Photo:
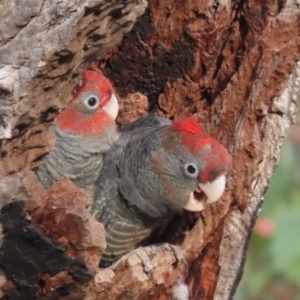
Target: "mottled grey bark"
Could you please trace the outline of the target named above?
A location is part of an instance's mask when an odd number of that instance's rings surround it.
[[[120,45],[103,57],[133,26],[138,16],[142,15],[147,4],[144,0],[80,1],[58,1],[0,1],[0,137],[0,222],[4,232],[1,237],[0,264],[2,271],[0,279],[1,295],[24,295],[28,292],[40,298],[50,296],[59,299],[170,299],[181,284],[187,284],[191,299],[231,299],[239,281],[250,231],[262,201],[262,197],[278,162],[280,148],[294,117],[296,97],[299,91],[299,65],[294,63],[300,58],[299,36],[300,11],[295,1],[264,1],[258,5],[256,1],[149,1],[149,8]],[[114,83],[119,94],[121,111],[119,122],[124,125],[147,111],[146,94],[151,105],[162,115],[169,117],[192,114],[203,124],[207,131],[225,144],[233,155],[234,169],[222,200],[194,217],[192,226],[187,215],[177,220],[174,233],[183,231],[184,239],[170,239],[179,245],[189,265],[189,270],[182,264],[174,264],[176,260],[171,251],[160,251],[152,259],[154,270],[153,278],[149,279],[139,258],[134,254],[115,271],[96,268],[105,244],[103,227],[90,218],[88,210],[89,200],[67,180],[57,183],[47,192],[39,186],[30,170],[36,166],[42,156],[51,150],[53,139],[47,128],[57,113],[64,107],[81,72],[98,58],[102,68]],[[5,263],[16,253],[21,253],[17,271]],[[19,252],[30,237],[35,243],[30,243],[30,251]],[[48,264],[32,274],[41,258]],[[32,268],[22,267],[31,258]],[[59,254],[54,258],[48,255],[50,250]],[[34,248],[41,241],[48,247]],[[31,236],[20,234],[24,232],[34,232]],[[15,246],[8,251],[11,239]]]
[[[38,185],[33,174],[27,171],[37,165],[41,157],[51,150],[54,139],[48,128],[56,115],[71,98],[73,88],[79,79],[79,75],[95,61],[101,58],[115,45],[122,40],[124,34],[130,30],[139,16],[143,13],[147,5],[146,0],[64,0],[60,1],[28,0],[0,1],[0,211],[0,220],[3,231],[1,242],[0,266],[2,270],[0,284],[0,294],[8,298],[33,299],[33,294],[39,298],[46,296],[59,297],[65,293],[67,288],[72,297],[81,290],[76,286],[90,280],[95,272],[88,268],[95,268],[93,257],[99,257],[105,244],[102,225],[89,218],[88,208],[89,202],[80,191],[72,193],[73,184],[65,183],[54,188],[53,193],[58,196],[56,189],[68,191],[62,198],[48,194]],[[56,229],[53,223],[41,225],[44,229],[48,226],[53,230],[65,230],[74,253],[68,252],[71,248],[52,241],[51,234],[47,236],[36,227],[36,223],[47,222],[47,215],[50,210],[53,217],[58,212],[60,223]],[[87,269],[78,277],[78,260],[82,266],[87,265]],[[73,228],[77,228],[78,237],[74,239]],[[54,252],[59,255],[53,260]],[[61,208],[52,212],[53,207]],[[62,235],[58,232],[55,239]],[[51,280],[41,278],[49,276]],[[55,278],[62,278],[57,283]],[[80,299],[85,296],[81,292]]]
[[[224,229],[222,234],[223,238],[220,247],[220,255],[219,262],[221,269],[214,297],[215,300],[231,299],[233,296],[243,274],[243,269],[246,259],[248,243],[251,236],[251,230],[261,209],[264,200],[263,196],[279,161],[281,147],[287,135],[289,128],[295,121],[295,114],[299,97],[300,87],[300,63],[298,62],[289,80],[288,85],[281,95],[275,99],[272,106],[272,110],[266,117],[267,124],[264,131],[265,135],[263,158],[258,170],[259,176],[253,180],[251,186],[252,192],[246,210],[242,213],[237,209],[233,210],[226,218]]]
[[[124,34],[131,29],[137,17],[143,13],[147,4],[145,0],[122,0],[108,1],[100,0],[42,1],[23,0],[19,1],[0,1],[0,135],[2,139],[0,170],[0,177],[21,170],[26,166],[30,166],[35,160],[49,150],[48,139],[38,134],[42,130],[44,125],[48,125],[58,111],[62,109],[70,98],[72,89],[78,80],[78,76],[97,59],[101,58],[111,47],[120,42]],[[18,137],[26,135],[27,146],[22,146],[22,155],[12,154],[12,149],[21,147]],[[40,142],[34,141],[35,135],[39,135]],[[15,164],[17,159],[19,165]]]

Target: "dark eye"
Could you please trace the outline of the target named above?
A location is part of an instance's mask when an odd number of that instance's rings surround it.
[[[195,166],[193,165],[188,165],[187,167],[187,171],[191,174],[195,174],[197,170]]]
[[[192,177],[196,177],[198,175],[198,171],[197,167],[193,164],[189,164],[185,165],[185,171],[186,175]]]
[[[97,99],[94,97],[90,97],[88,100],[88,104],[90,107],[94,107],[97,103]]]
[[[84,101],[85,106],[90,110],[92,110],[96,109],[99,105],[99,100],[96,96],[92,95],[89,95]]]

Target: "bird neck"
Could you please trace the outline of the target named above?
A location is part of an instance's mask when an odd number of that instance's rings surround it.
[[[118,134],[116,130],[116,126],[113,122],[110,126],[107,126],[105,131],[100,134],[91,134],[83,136],[78,134],[70,130],[63,130],[54,123],[51,127],[51,131],[55,134],[56,140],[54,151],[57,150],[71,151],[76,149],[79,157],[98,153],[103,153],[107,151],[110,147],[114,141],[118,140]]]
[[[88,136],[92,135],[95,137],[105,134],[107,127],[115,126],[115,123],[111,116],[108,115],[104,110],[100,109],[94,114],[89,115],[87,114],[83,114],[76,109],[76,107],[69,107],[56,117],[55,122],[62,132],[72,132],[77,135],[84,139]]]

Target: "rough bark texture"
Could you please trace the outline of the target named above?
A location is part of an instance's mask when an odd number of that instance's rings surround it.
[[[170,118],[192,114],[203,124],[209,133],[216,137],[226,145],[234,157],[234,168],[222,201],[208,208],[198,216],[188,215],[175,222],[168,231],[167,239],[179,244],[186,258],[191,264],[186,279],[190,292],[190,299],[231,299],[241,276],[250,231],[262,202],[262,197],[278,162],[280,148],[293,120],[299,88],[299,67],[294,64],[299,58],[300,11],[294,3],[250,1],[233,2],[229,1],[150,1],[149,7],[120,46],[117,47],[99,64],[113,81],[120,96],[127,97],[128,93],[139,92],[147,95],[151,108]],[[163,290],[159,297],[155,296],[146,299],[167,299],[168,291]],[[171,239],[170,229],[174,233]]]
[[[107,1],[95,0],[61,1],[24,0],[20,1],[1,1],[0,6],[0,176],[0,221],[3,231],[0,255],[1,277],[1,295],[3,299],[29,299],[40,298],[55,299],[69,294],[70,299],[83,299],[85,294],[79,286],[91,280],[95,274],[102,250],[105,246],[104,234],[102,225],[91,219],[88,209],[89,201],[84,193],[78,190],[69,182],[63,181],[52,187],[47,193],[37,184],[35,176],[28,171],[37,165],[40,158],[51,150],[54,140],[53,136],[47,129],[55,116],[66,104],[70,99],[72,89],[78,80],[81,73],[94,61],[102,57],[112,46],[121,41],[123,35],[131,29],[135,21],[145,10],[147,3],[143,0],[121,0]]]
[[[148,8],[120,44],[112,48],[133,25],[147,5],[142,1],[38,1],[25,0],[0,3],[0,131],[2,139],[0,143],[0,222],[3,230],[0,249],[0,286],[3,299],[131,299],[176,299],[177,286],[187,284],[191,299],[231,299],[241,276],[250,231],[262,202],[262,197],[278,161],[280,148],[293,119],[300,82],[300,65],[296,63],[300,56],[300,9],[291,1],[213,1],[149,0]],[[67,102],[80,73],[93,61],[102,57],[98,64],[113,82],[119,95],[121,110],[118,120],[121,126],[147,113],[148,107],[170,118],[192,114],[202,123],[208,132],[224,143],[234,157],[234,168],[222,200],[198,214],[188,214],[178,218],[169,227],[163,239],[179,245],[190,267],[177,263],[171,251],[162,251],[153,257],[154,274],[152,279],[148,278],[138,257],[134,253],[114,271],[108,269],[98,270],[97,265],[105,244],[103,226],[91,219],[89,213],[89,199],[68,180],[59,181],[47,192],[37,183],[34,174],[30,171],[44,154],[51,150],[53,139],[47,128],[57,113]]]

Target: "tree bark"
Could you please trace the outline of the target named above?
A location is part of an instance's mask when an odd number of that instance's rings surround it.
[[[2,137],[0,153],[0,220],[3,230],[0,253],[2,299],[73,299],[188,299],[185,295],[185,285],[189,291],[189,299],[231,299],[241,277],[251,230],[263,201],[263,196],[279,159],[280,148],[294,117],[299,90],[300,68],[298,61],[300,54],[300,9],[292,1],[211,1],[149,0],[147,10],[144,1],[74,1],[38,1],[24,0],[17,3],[0,3],[1,20],[0,33],[0,133]],[[105,245],[104,230],[101,224],[90,218],[88,207],[90,203],[85,194],[65,179],[53,185],[48,192],[43,190],[30,170],[36,166],[42,156],[51,150],[53,139],[47,128],[57,113],[67,102],[80,73],[94,60],[99,60],[99,66],[113,82],[119,97],[121,109],[118,120],[120,127],[152,110],[171,119],[184,115],[194,115],[210,134],[214,136],[228,148],[233,157],[233,170],[222,200],[208,207],[201,213],[183,215],[170,224],[162,239],[178,245],[189,265],[189,269],[177,262],[171,251],[161,251],[153,256],[154,275],[150,280],[144,272],[140,259],[134,253],[114,271],[96,268]],[[122,34],[133,28],[121,43]]]

